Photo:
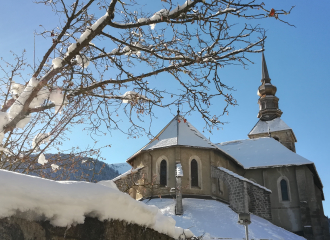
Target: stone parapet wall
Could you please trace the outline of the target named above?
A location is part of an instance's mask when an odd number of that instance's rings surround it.
[[[84,224],[77,224],[76,226],[66,227],[54,227],[47,221],[31,221],[14,217],[10,217],[8,218],[0,219],[0,239],[3,240],[142,240],[174,240],[173,238],[146,227],[135,224],[130,224],[126,222],[117,220],[113,220],[99,221],[99,219],[87,217],[85,220]]]
[[[249,182],[243,180],[244,178],[235,174],[231,174],[218,168],[211,166],[211,177],[220,179],[224,182],[227,187],[229,191],[229,205],[235,212],[240,213],[245,213],[250,212],[265,219],[270,220],[272,219],[271,212],[270,192],[261,186],[258,186]]]
[[[120,177],[120,176],[115,179],[114,182],[119,190],[123,192],[128,192],[129,190],[130,189],[137,184],[140,179],[141,181],[142,175],[143,177],[142,169],[140,169],[136,171],[132,171],[131,173],[124,175],[126,176]]]

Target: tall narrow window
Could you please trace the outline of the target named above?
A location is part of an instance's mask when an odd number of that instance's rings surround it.
[[[289,201],[289,197],[288,188],[287,181],[284,179],[283,178],[280,182],[281,191],[282,201]]]
[[[222,182],[218,177],[218,182],[219,192],[221,196],[223,193],[223,189]]]
[[[160,185],[162,186],[166,186],[167,184],[167,164],[166,160],[162,160],[160,166]]]
[[[198,187],[198,165],[196,160],[194,158],[191,162],[191,186],[194,187]]]

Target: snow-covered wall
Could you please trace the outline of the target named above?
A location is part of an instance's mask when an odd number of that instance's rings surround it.
[[[185,231],[186,236],[193,236],[189,230],[184,230],[175,226],[175,222],[172,218],[162,215],[157,207],[148,206],[131,198],[128,194],[120,192],[112,180],[96,183],[73,181],[55,181],[4,170],[0,170],[0,219],[4,219],[9,217],[20,218],[36,221],[41,220],[52,225],[66,229],[78,224],[84,225],[86,217],[96,218],[100,221],[106,221],[117,220],[126,222],[128,224],[138,224],[142,229],[149,228],[173,238],[178,239],[181,234]],[[6,226],[7,223],[0,225],[0,233],[2,228]],[[76,239],[94,239],[86,237]],[[5,239],[0,237],[1,240]]]
[[[46,239],[60,239],[81,240],[90,239],[88,240],[97,239],[108,240],[112,239],[119,240],[135,239],[152,240],[156,239],[165,240],[173,240],[175,239],[151,229],[140,226],[136,224],[130,224],[124,221],[112,220],[100,221],[96,218],[87,217],[84,223],[69,227],[55,227],[47,221],[31,221],[15,217],[9,217],[11,218],[0,219],[0,240],[15,240]]]

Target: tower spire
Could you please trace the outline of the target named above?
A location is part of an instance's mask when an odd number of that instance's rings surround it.
[[[263,51],[262,53],[262,78],[261,82],[263,80],[267,80],[265,79],[269,80],[270,83],[270,80],[267,67],[266,62]]]
[[[258,116],[261,120],[266,121],[272,120],[282,115],[282,111],[278,108],[278,103],[279,99],[275,96],[277,89],[274,85],[271,84],[271,79],[270,79],[264,54],[263,52],[262,54],[262,75],[261,84],[258,89],[258,94],[260,97],[258,101],[259,106],[259,112]]]

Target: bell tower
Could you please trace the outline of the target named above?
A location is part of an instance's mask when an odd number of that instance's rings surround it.
[[[258,89],[259,101],[258,99],[259,109],[258,118],[259,118],[264,121],[267,121],[272,120],[278,117],[281,117],[282,113],[282,111],[278,108],[278,104],[279,98],[278,99],[275,95],[277,89],[275,86],[271,84],[271,80],[269,76],[265,58],[263,52],[262,54],[262,75],[261,84]]]
[[[272,86],[271,80],[269,76],[265,58],[264,53],[262,53],[262,75],[261,84],[258,89],[258,93],[259,97],[258,101],[259,107],[259,111],[258,116],[259,120],[257,123],[248,135],[249,138],[251,139],[263,137],[271,137],[278,141],[289,149],[295,152],[295,142],[297,142],[296,138],[293,131],[280,117],[282,116],[282,112],[279,108],[278,105],[279,98],[275,96],[277,89],[273,84]]]

